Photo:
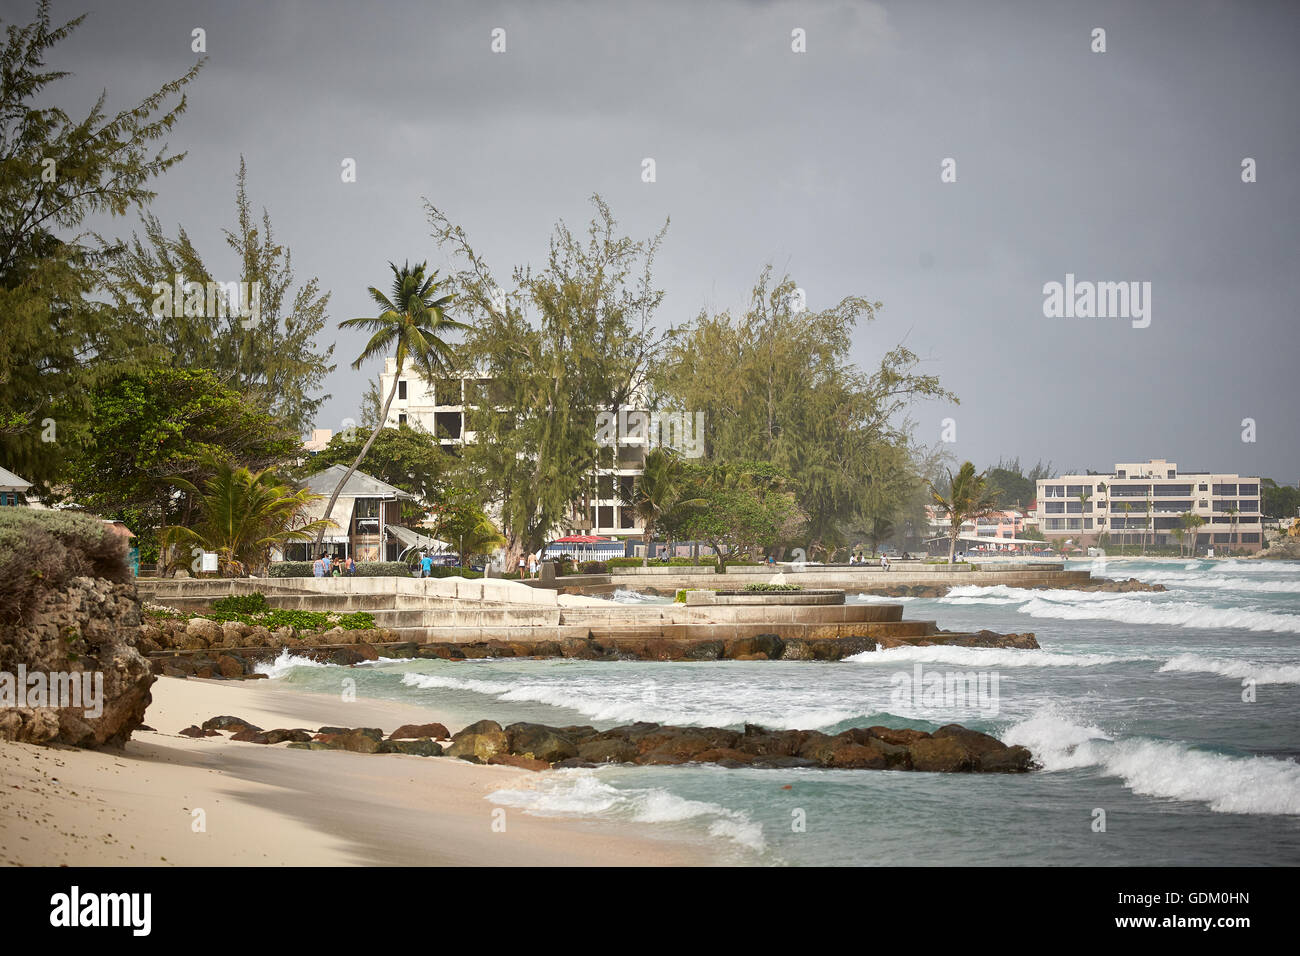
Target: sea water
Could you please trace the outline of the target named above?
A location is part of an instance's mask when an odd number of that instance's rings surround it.
[[[1127,560],[1112,559],[1094,574],[1164,584],[1168,591],[1116,593],[961,586],[942,599],[903,599],[906,619],[932,619],[948,630],[1034,631],[1042,650],[918,647],[864,653],[842,662],[595,662],[566,660],[384,661],[346,669],[283,657],[267,669],[279,682],[306,690],[337,692],[344,677],[354,678],[358,695],[411,702],[463,723],[485,718],[610,727],[638,720],[741,728],[744,723],[836,733],[848,727],[881,724],[930,730],[954,721],[1031,749],[1043,770],[1021,776],[847,770],[758,770],[697,765],[555,770],[488,797],[509,812],[621,822],[646,835],[700,842],[721,862],[784,865],[1254,865],[1300,864],[1300,562]],[[924,709],[899,696],[899,686],[918,673],[997,675],[996,711],[966,698],[931,700]],[[647,600],[627,591],[612,600]]]

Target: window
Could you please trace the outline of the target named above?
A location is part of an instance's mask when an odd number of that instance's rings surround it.
[[[1205,483],[1201,483],[1198,487],[1198,491],[1203,492],[1208,491],[1208,485]]]
[[[407,421],[407,415],[404,413],[399,413],[398,420],[399,424],[405,424]]]
[[[1172,479],[1176,477],[1176,469],[1169,469],[1167,472],[1167,478]]]
[[[397,398],[400,400],[407,400],[407,382],[404,380],[399,380],[398,385],[398,391]]]
[[[1126,470],[1121,469],[1117,470],[1116,477],[1122,479],[1126,479]]]

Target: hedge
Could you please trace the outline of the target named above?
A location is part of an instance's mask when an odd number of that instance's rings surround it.
[[[399,577],[410,577],[414,575],[417,565],[400,562],[363,562],[356,565],[355,575],[344,574],[341,576],[376,577],[394,576]],[[269,576],[275,578],[314,577],[313,562],[278,562],[270,565]],[[435,566],[430,576],[440,578],[458,576],[468,578],[481,578],[483,573],[466,568]]]
[[[126,584],[132,580],[125,539],[110,531],[104,521],[81,513],[10,506],[0,508],[0,622],[17,623],[33,610],[40,592],[63,589],[75,576],[89,576]]]

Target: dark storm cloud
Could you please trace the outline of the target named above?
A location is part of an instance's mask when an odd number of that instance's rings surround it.
[[[658,274],[668,293],[661,319],[679,322],[705,306],[738,309],[765,261],[790,271],[816,309],[855,293],[885,302],[879,321],[858,331],[855,356],[866,365],[903,337],[963,403],[917,409],[918,438],[937,442],[942,417],[957,419],[955,455],[984,464],[1004,455],[1097,469],[1151,454],[1185,466],[1300,478],[1295,426],[1297,327],[1291,281],[1298,243],[1296,91],[1300,14],[1284,3],[344,3],[56,3],[56,17],[93,13],[52,65],[75,72],[60,94],[87,101],[106,86],[112,106],[144,94],[191,64],[190,30],[206,29],[209,60],[171,143],[191,155],[161,182],[154,212],[218,255],[240,153],[247,157],[253,201],[268,208],[302,278],[316,274],[331,291],[333,320],[368,312],[365,286],[384,283],[388,259],[443,259],[431,242],[420,204],[426,195],[460,222],[496,269],[541,257],[554,219],[583,222],[590,192],[601,191],[629,232],[644,236],[672,216]],[[1042,286],[1069,273],[1086,280],[1152,282],[1152,325],[1138,330],[1122,319],[1045,319]],[[347,369],[361,338],[340,333],[323,428],[353,414],[367,375]],[[1242,184],[1239,163],[1248,155],[1259,161],[1259,183]],[[507,29],[507,54],[488,51],[492,28]],[[358,183],[340,183],[342,158],[358,160]],[[1258,420],[1258,444],[1239,441],[1244,417]],[[31,5],[5,3],[5,21],[29,19]],[[1107,53],[1089,52],[1092,28],[1107,29]],[[640,182],[641,158],[656,159],[658,183]],[[957,183],[940,184],[940,161],[957,160]],[[790,52],[792,28],[807,30],[807,54]]]

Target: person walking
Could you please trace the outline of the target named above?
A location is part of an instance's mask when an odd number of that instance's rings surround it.
[[[530,578],[535,578],[537,575],[537,570],[538,566],[537,559],[535,554],[529,554],[528,559],[528,574]]]
[[[356,563],[353,557],[349,556],[346,563],[346,573],[350,576],[354,576],[356,572]]]
[[[526,558],[521,554],[518,560],[518,573],[520,580],[524,579],[526,572]]]
[[[315,577],[322,578],[326,576],[325,571],[325,555],[321,555],[313,562],[313,573]]]
[[[427,551],[423,556],[421,563],[421,577],[433,577],[433,558]]]

